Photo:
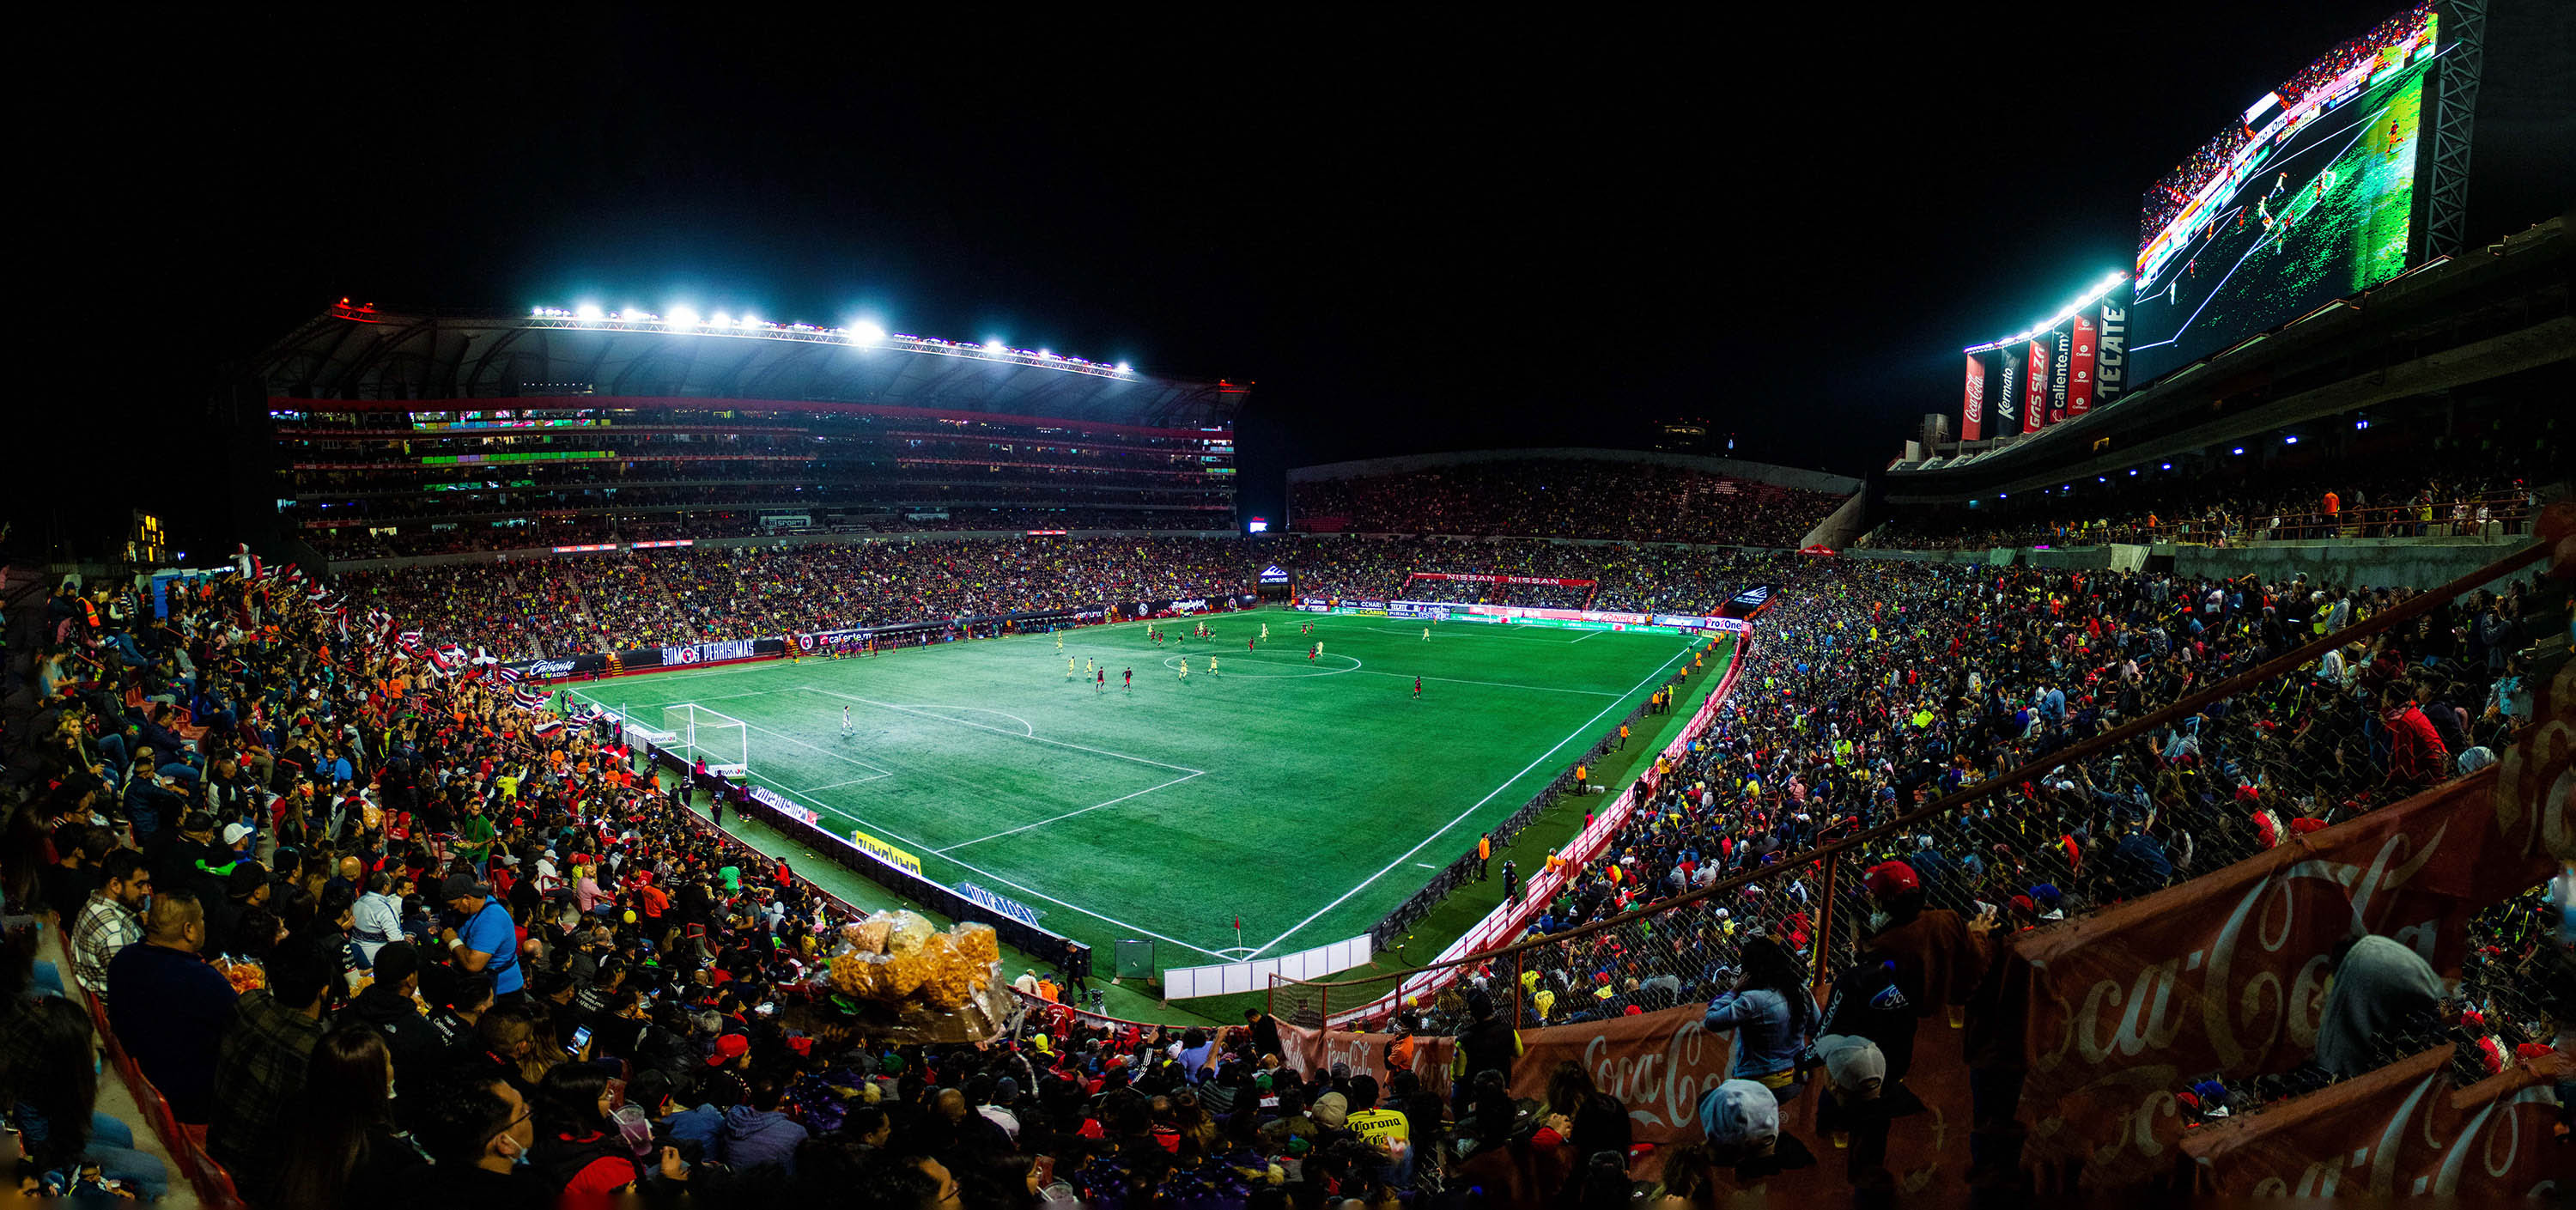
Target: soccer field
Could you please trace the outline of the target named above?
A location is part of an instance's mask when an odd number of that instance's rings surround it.
[[[1268,611],[1210,617],[1216,639],[1152,644],[1142,623],[1099,626],[1046,634],[904,649],[872,659],[778,661],[574,687],[574,695],[657,726],[667,705],[693,702],[746,723],[752,779],[819,813],[834,831],[862,830],[916,854],[936,882],[970,881],[1039,909],[1048,928],[1107,950],[1116,939],[1155,939],[1160,967],[1274,956],[1357,936],[1530,798],[1686,661],[1697,642],[1687,636],[1462,623],[1423,622]],[[1106,664],[1108,689],[1066,675],[1066,658]],[[1244,645],[1267,622],[1272,638],[1251,652]],[[1159,623],[1172,636],[1193,620]]]

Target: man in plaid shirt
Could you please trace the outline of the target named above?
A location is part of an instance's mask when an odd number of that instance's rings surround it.
[[[269,986],[244,993],[235,1004],[220,1042],[213,1086],[214,1111],[208,1139],[209,1152],[230,1168],[241,1191],[255,1202],[271,1199],[286,1155],[286,1127],[303,1087],[313,1048],[326,1031],[324,990],[338,975],[337,963],[308,950],[272,959]]]
[[[142,939],[143,931],[139,911],[152,889],[150,876],[141,853],[130,849],[114,850],[101,865],[102,884],[81,907],[70,933],[74,954],[74,973],[79,983],[104,1002],[108,994],[108,965],[118,952]]]

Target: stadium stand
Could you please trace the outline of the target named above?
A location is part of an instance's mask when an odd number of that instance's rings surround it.
[[[2482,786],[2534,709],[2534,639],[2568,632],[2566,593],[2508,573],[2432,595],[2374,585],[1833,559],[1699,547],[1298,536],[1271,547],[1338,589],[1402,588],[1414,571],[1503,567],[1592,579],[1623,604],[1678,603],[1759,581],[1780,587],[1725,695],[1602,827],[1603,843],[1532,876],[1520,948],[1463,961],[1409,1005],[1381,983],[1353,1013],[1329,1000],[1239,1029],[1171,1032],[1044,1007],[1003,1047],[881,1047],[814,1030],[789,965],[843,907],[675,803],[604,725],[550,726],[478,681],[431,677],[337,628],[294,581],[228,577],[143,627],[134,601],[109,591],[13,607],[37,699],[9,761],[34,777],[0,848],[11,913],[66,917],[63,954],[23,982],[88,995],[85,955],[124,909],[77,876],[93,830],[143,846],[158,891],[194,887],[209,924],[133,943],[256,958],[274,987],[316,953],[347,975],[358,888],[378,872],[432,1014],[386,1016],[386,991],[327,980],[321,1021],[278,1032],[279,990],[240,997],[220,1046],[262,1049],[273,1076],[102,1029],[102,1040],[180,1172],[210,1204],[293,1204],[285,1188],[351,1191],[395,1205],[452,1193],[456,1164],[559,1191],[631,1182],[720,1204],[911,1179],[1025,1194],[1035,1155],[1072,1198],[1121,1205],[1141,1187],[1242,1202],[1272,1163],[1359,1193],[1521,1183],[1530,1202],[1572,1196],[1617,1109],[1717,1127],[1684,1143],[1665,1133],[1645,1171],[1712,1186],[1813,1179],[1826,1132],[1855,1138],[1845,1182],[1925,1161],[1927,1130],[1825,1085],[1875,1065],[1896,1111],[1912,1096],[1974,1123],[1956,1159],[2010,1167],[2011,1114],[1996,1118],[1980,1050],[2014,1043],[1967,969],[1920,968],[1892,938],[1940,927],[1954,961],[2120,922],[2120,912],[2414,813],[2455,785]],[[475,629],[479,611],[579,612],[584,639],[745,632],[856,596],[859,613],[1048,602],[1100,582],[1159,591],[1244,569],[1235,543],[1129,539],[706,549],[403,570],[365,588],[407,624]],[[2450,1004],[2395,1013],[2361,1050],[2172,1078],[2190,1113],[2308,1106],[2448,1038],[2479,1072],[2558,1031],[2540,875],[2523,861],[2484,866],[2494,895],[2441,927],[2432,953],[2466,980]],[[1794,1106],[1799,1079],[1676,1108],[1642,1085],[1593,1086],[1560,1037],[1617,1046],[1677,1013],[1766,1039],[1733,1074],[1803,1055],[1766,1030],[1822,973],[1844,998],[1812,1004],[1802,1032],[1868,1039],[1876,1058],[1824,1057],[1808,1107]],[[437,900],[449,875],[488,880],[524,934],[510,943],[525,989],[501,991],[438,960]],[[163,1097],[210,1066],[214,1104],[316,1133],[315,1106],[348,1105],[376,1133],[279,1159],[193,1129],[205,1107]],[[680,1155],[602,1146],[607,1125],[577,1111],[600,1077],[555,1056],[585,1024]],[[1850,1001],[1881,970],[1935,1020],[1943,1000],[1970,1006],[1968,1057]],[[402,1100],[320,1056],[365,1051],[359,1021],[432,1034],[388,1041]],[[419,1166],[382,1131],[405,1125],[439,1163]],[[903,1107],[881,1149],[858,1148],[889,1100]],[[535,1095],[534,1135],[507,1124],[521,1086]],[[475,631],[543,647],[555,631]],[[1450,1083],[1447,1055],[1464,1054],[1471,1079]],[[449,1139],[448,1115],[486,1124]],[[742,603],[777,592],[785,613]]]
[[[1922,550],[2133,543],[2244,546],[2258,543],[2410,538],[2522,538],[2541,507],[2564,493],[2568,460],[2559,427],[2545,410],[2499,406],[2459,416],[2437,414],[2418,425],[2386,408],[2376,416],[2331,425],[2324,439],[2311,427],[2305,448],[2283,442],[2298,433],[2272,433],[2190,460],[2196,465],[2153,464],[2137,476],[2114,472],[1961,506],[1898,509],[1858,546]],[[2258,460],[2230,452],[2251,447],[2264,453]],[[2348,448],[2334,442],[2346,433],[2353,438]]]
[[[1249,388],[1160,378],[1053,354],[772,324],[674,326],[655,318],[398,314],[343,301],[292,332],[259,357],[283,523],[334,561],[814,531],[857,533],[1115,528],[1207,533],[1234,529],[1234,418]],[[445,353],[469,343],[493,353],[461,367]]]
[[[1747,463],[1602,451],[1502,451],[1301,468],[1290,477],[1291,529],[1309,533],[1370,533],[1581,538],[1793,547],[1850,493],[1851,481]]]

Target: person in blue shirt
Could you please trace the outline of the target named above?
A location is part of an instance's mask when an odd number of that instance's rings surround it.
[[[196,895],[186,890],[157,888],[145,921],[144,940],[121,949],[108,964],[109,1027],[168,1102],[178,1123],[203,1126],[210,1119],[218,1047],[238,996],[224,975],[198,956],[206,934],[203,909]]]
[[[495,998],[500,1003],[514,1003],[524,988],[524,974],[519,965],[517,928],[488,885],[461,874],[448,877],[441,888],[441,901],[465,919],[459,927],[442,930],[441,941],[449,947],[454,964],[460,971],[485,973],[492,978]]]
[[[1721,995],[1709,1005],[1702,1026],[1710,1032],[1734,1029],[1738,1036],[1730,1068],[1730,1077],[1757,1081],[1770,1088],[1784,1102],[1797,1096],[1796,1063],[1809,1041],[1816,1023],[1816,1007],[1800,971],[1800,962],[1784,947],[1766,936],[1747,940],[1742,951],[1742,971],[1734,990]]]

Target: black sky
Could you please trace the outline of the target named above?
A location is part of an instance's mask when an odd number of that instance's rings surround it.
[[[1884,462],[1920,413],[1956,406],[1957,350],[2050,312],[2080,285],[2130,262],[2139,190],[2283,76],[2395,8],[2394,3],[2062,5],[1889,17],[1860,8],[1731,10],[1726,19],[1578,14],[1399,26],[1371,17],[1242,26],[1194,18],[1186,29],[1020,25],[1004,14],[817,18],[774,8],[532,15],[421,5],[104,25],[47,53],[61,80],[41,99],[37,138],[62,184],[57,255],[74,304],[153,318],[99,341],[85,390],[109,392],[121,438],[160,456],[131,489],[157,508],[199,501],[224,472],[202,457],[205,400],[221,372],[341,295],[387,304],[501,310],[585,300],[658,309],[677,301],[828,325],[864,313],[890,329],[1010,341],[1177,375],[1255,380],[1244,427],[1246,510],[1276,513],[1279,471],[1294,464],[1396,452],[1548,443],[1635,445],[1660,415],[1705,415],[1755,458],[1857,474]],[[2480,163],[2504,181],[2535,171],[2489,135],[2564,163],[2566,128],[2481,130]],[[55,424],[95,425],[93,410],[66,409]]]

